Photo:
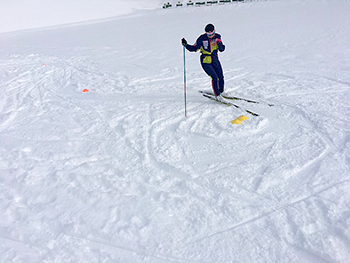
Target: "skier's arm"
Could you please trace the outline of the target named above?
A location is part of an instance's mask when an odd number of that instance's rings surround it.
[[[225,46],[222,42],[221,38],[217,38],[216,41],[218,45],[219,51],[222,52],[225,50]]]
[[[199,46],[198,43],[198,39],[194,45],[189,45],[184,37],[182,40],[182,45],[185,46],[186,49],[191,52],[195,52],[198,51],[200,47],[197,46]]]

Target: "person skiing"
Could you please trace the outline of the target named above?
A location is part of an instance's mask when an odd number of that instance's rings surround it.
[[[220,34],[216,33],[215,28],[213,24],[208,24],[205,28],[205,34],[200,35],[197,39],[195,45],[189,45],[184,37],[181,41],[182,44],[188,51],[193,52],[200,50],[201,54],[200,59],[201,65],[204,71],[211,77],[212,81],[212,87],[215,95],[217,99],[222,100],[220,94],[224,92],[224,79],[222,67],[218,57],[218,51],[222,52],[225,50],[225,46],[222,41]]]

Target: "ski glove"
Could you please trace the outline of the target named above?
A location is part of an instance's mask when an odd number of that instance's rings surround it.
[[[222,42],[222,40],[218,38],[218,39],[215,40],[218,45],[220,53],[221,51],[222,53],[225,49],[225,46]]]
[[[187,46],[188,43],[187,42],[185,38],[184,37],[181,41],[183,46]]]

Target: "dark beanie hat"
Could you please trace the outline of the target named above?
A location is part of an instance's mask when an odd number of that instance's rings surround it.
[[[215,28],[213,24],[208,24],[207,26],[206,24],[205,31],[206,32],[212,32],[216,29]]]

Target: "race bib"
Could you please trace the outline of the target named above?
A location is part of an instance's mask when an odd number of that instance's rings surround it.
[[[206,41],[203,41],[203,45],[204,49],[208,49],[209,45],[209,44],[208,40],[204,40]]]

